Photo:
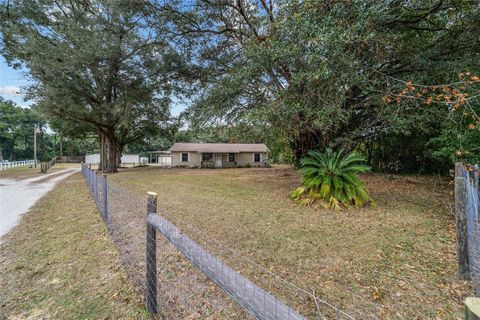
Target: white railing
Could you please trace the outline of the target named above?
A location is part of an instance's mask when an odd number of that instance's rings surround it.
[[[6,162],[0,163],[0,171],[2,170],[6,170],[12,168],[30,166],[34,166],[35,164],[35,160],[26,160],[22,161]]]

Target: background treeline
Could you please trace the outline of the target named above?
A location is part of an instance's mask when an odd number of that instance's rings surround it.
[[[63,137],[58,133],[54,132],[48,127],[46,118],[34,108],[22,108],[7,100],[0,97],[0,160],[9,160],[9,161],[33,159],[34,155],[33,146],[34,128],[38,128],[37,139],[37,158],[40,160],[49,160],[56,156],[68,156],[83,155],[87,153],[91,153],[98,150],[98,145],[95,137],[81,136],[76,136]]]
[[[479,1],[451,0],[393,1],[387,0],[329,0],[307,1],[284,0],[186,1],[81,1],[17,0],[1,6],[2,54],[12,66],[28,68],[35,83],[29,90],[29,96],[35,99],[37,108],[63,137],[94,137],[100,148],[104,170],[114,171],[120,152],[140,152],[167,148],[175,141],[210,142],[265,142],[272,151],[273,160],[296,164],[309,150],[342,149],[363,152],[374,170],[393,172],[446,172],[456,157],[479,159],[478,97],[479,92],[480,6]],[[168,111],[174,103],[188,107],[178,118],[173,118]]]

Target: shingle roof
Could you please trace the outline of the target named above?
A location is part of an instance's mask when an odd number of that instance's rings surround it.
[[[168,150],[174,152],[180,152],[184,151],[189,152],[216,153],[214,152],[223,153],[229,153],[252,152],[268,152],[269,150],[265,144],[245,144],[223,143],[176,143]]]

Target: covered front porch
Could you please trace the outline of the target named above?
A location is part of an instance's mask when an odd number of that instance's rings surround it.
[[[217,168],[236,167],[237,163],[236,162],[236,153],[200,153],[200,166],[207,168]]]
[[[149,164],[156,164],[160,166],[169,167],[171,166],[171,152],[169,151],[148,151],[149,157]]]

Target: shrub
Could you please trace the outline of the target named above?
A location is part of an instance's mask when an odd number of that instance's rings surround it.
[[[355,152],[344,154],[343,149],[338,152],[328,149],[323,153],[311,150],[300,162],[301,167],[299,171],[302,175],[302,186],[296,189],[290,194],[290,198],[303,205],[308,205],[320,202],[332,208],[337,209],[354,206],[356,207],[363,206],[369,203],[374,203],[358,174],[369,171],[371,169],[365,164],[365,160],[362,156]]]

